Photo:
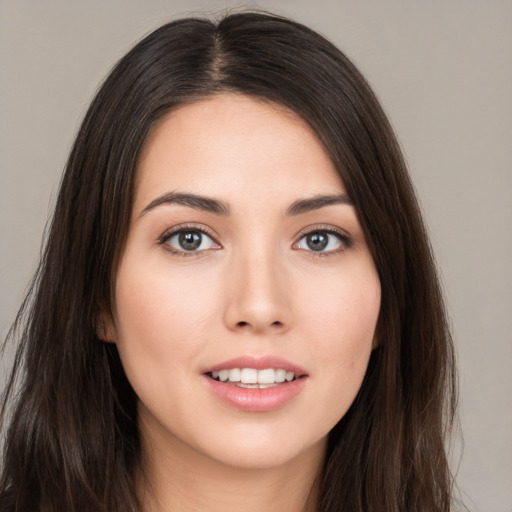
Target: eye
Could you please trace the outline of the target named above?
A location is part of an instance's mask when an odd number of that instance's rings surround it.
[[[314,230],[316,231],[311,231],[303,235],[296,244],[296,248],[317,253],[321,253],[338,252],[350,246],[350,240],[348,236],[331,230]]]
[[[164,234],[159,243],[166,246],[166,248],[172,252],[181,254],[199,252],[211,249],[217,249],[221,247],[215,242],[211,236],[207,234],[204,230],[196,228],[182,228]]]

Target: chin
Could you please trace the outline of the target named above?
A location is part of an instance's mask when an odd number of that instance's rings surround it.
[[[205,450],[211,459],[226,466],[243,470],[269,470],[287,465],[306,464],[313,459],[324,459],[327,442],[327,435],[319,439],[292,439],[288,430],[278,434],[274,431],[266,434],[251,432],[240,438],[232,436],[226,436],[220,445],[210,446]]]

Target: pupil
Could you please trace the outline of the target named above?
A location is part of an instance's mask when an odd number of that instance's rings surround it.
[[[179,243],[181,247],[185,250],[190,251],[197,249],[201,244],[201,234],[197,232],[182,232],[179,237]]]
[[[328,239],[327,235],[319,233],[308,235],[306,240],[309,248],[314,251],[319,251],[324,250],[328,243]]]

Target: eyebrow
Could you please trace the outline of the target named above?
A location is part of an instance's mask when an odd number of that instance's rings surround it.
[[[229,215],[230,211],[229,205],[219,200],[198,195],[189,193],[185,193],[169,192],[151,201],[142,211],[139,216],[140,217],[157,207],[166,204],[177,204],[223,216]]]
[[[286,216],[293,216],[302,214],[328,206],[341,204],[353,206],[353,203],[349,196],[345,194],[336,194],[334,195],[318,195],[311,198],[297,200],[290,205],[286,212]]]
[[[140,217],[159,206],[170,204],[177,204],[219,215],[226,216],[230,214],[230,208],[228,204],[220,200],[190,193],[169,192],[151,201],[142,211],[139,216]],[[319,209],[328,206],[340,204],[353,206],[353,201],[345,194],[336,194],[334,195],[318,195],[311,198],[297,200],[290,205],[286,212],[285,216],[295,216]]]

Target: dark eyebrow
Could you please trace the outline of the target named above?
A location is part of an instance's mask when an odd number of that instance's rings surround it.
[[[311,198],[297,200],[290,205],[286,212],[286,216],[293,216],[305,213],[328,206],[333,205],[341,204],[353,206],[352,200],[345,194],[338,194],[336,195],[318,195]]]
[[[194,194],[188,193],[169,192],[151,201],[142,211],[139,216],[140,217],[158,206],[166,204],[177,204],[219,215],[229,215],[230,211],[229,206],[224,202],[214,199]]]

